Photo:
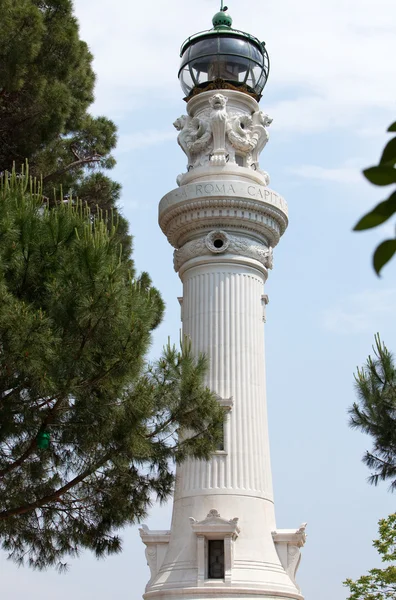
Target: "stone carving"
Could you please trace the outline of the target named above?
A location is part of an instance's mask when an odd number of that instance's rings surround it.
[[[150,581],[154,578],[157,572],[157,548],[155,545],[150,546],[152,545],[146,547],[145,551],[145,555],[147,560],[147,563],[150,569],[150,580],[148,583],[149,586]]]
[[[268,250],[268,253],[266,259],[267,259],[266,264],[265,266],[269,269],[272,270],[273,268],[273,248],[270,246]]]
[[[176,129],[180,132],[177,139],[180,146],[187,156],[188,160],[188,169],[203,165],[209,162],[210,147],[212,138],[212,132],[208,121],[196,117],[192,118],[183,114],[173,124]]]
[[[264,265],[268,269],[273,269],[273,252],[272,247],[267,248],[257,243],[256,244],[252,242],[246,238],[238,238],[237,236],[233,236],[232,245],[232,250],[234,254],[242,255],[247,257],[256,259]]]
[[[287,550],[287,564],[286,571],[292,581],[296,586],[298,590],[299,588],[296,582],[296,573],[298,569],[301,559],[301,552],[299,547],[294,545],[288,545]]]
[[[227,129],[229,118],[226,109],[227,98],[221,94],[216,94],[209,99],[209,103],[212,109],[210,115],[210,122],[213,135],[213,152],[210,158],[212,164],[217,166],[226,164],[227,160],[227,154],[225,146],[225,136]]]
[[[197,521],[194,517],[190,517],[189,520],[193,529],[197,535],[207,534],[217,530],[220,533],[227,534],[233,534],[236,538],[240,532],[238,525],[239,518],[236,517],[228,520],[221,517],[219,512],[215,509],[211,509],[205,519],[201,521]]]
[[[207,255],[210,253],[205,243],[205,238],[201,238],[187,243],[181,248],[174,251],[174,257],[173,262],[176,273],[180,268],[186,261],[201,255]]]
[[[253,120],[248,114],[229,118],[227,125],[227,135],[230,142],[235,149],[245,153],[250,152],[256,147],[258,138],[254,136],[252,128]]]
[[[273,119],[268,116],[267,114],[262,111],[258,111],[253,114],[252,121],[252,128],[253,136],[258,140],[252,152],[251,159],[251,166],[255,165],[256,169],[258,169],[259,163],[259,156],[262,150],[263,150],[269,139],[269,135],[266,128],[272,123]]]
[[[163,531],[155,530],[150,530],[147,526],[143,524],[139,531],[141,539],[146,546],[145,553],[147,563],[150,569],[150,579],[146,587],[147,592],[158,571],[162,563],[170,538],[170,530]]]
[[[268,186],[269,178],[268,173],[259,169],[259,155],[268,141],[269,136],[266,128],[272,123],[272,119],[265,113],[259,110],[250,115],[245,113],[239,114],[231,114],[227,112],[227,97],[217,92],[209,100],[209,108],[198,117],[183,115],[174,122],[175,128],[179,131],[178,142],[188,158],[187,171],[204,165],[220,166],[224,165],[229,161],[236,163],[236,152],[243,157],[243,165],[247,167],[258,171],[263,174]],[[177,181],[180,186],[183,175],[179,175]]]
[[[300,589],[296,581],[296,574],[300,563],[301,557],[300,548],[305,545],[306,537],[306,532],[305,532],[307,523],[303,523],[298,529],[290,530],[281,530],[273,531],[272,535],[279,558],[282,565],[288,575],[299,591]]]
[[[296,532],[296,534],[299,538],[298,544],[300,545],[298,546],[302,546],[305,544],[306,538],[306,528],[307,524],[305,521]]]
[[[216,230],[208,234],[205,239],[205,244],[208,250],[212,253],[217,254],[225,252],[228,248],[230,244],[229,236],[225,232],[220,230]]]
[[[196,239],[186,243],[181,248],[174,251],[174,266],[176,273],[186,261],[202,256],[209,256],[215,254],[223,254],[227,253],[251,258],[258,261],[267,269],[273,269],[273,250],[271,246],[267,247],[242,236],[232,235],[220,230],[216,230],[209,233],[207,236]]]

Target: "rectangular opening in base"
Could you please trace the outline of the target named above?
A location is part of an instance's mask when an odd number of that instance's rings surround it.
[[[224,540],[208,540],[208,579],[224,579],[224,565],[225,561],[224,552]]]

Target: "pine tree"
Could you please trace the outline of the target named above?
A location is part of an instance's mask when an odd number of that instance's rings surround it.
[[[0,171],[6,170],[14,160],[18,166],[34,155],[44,145],[51,142],[60,134],[75,130],[84,121],[88,107],[93,101],[94,74],[91,66],[92,58],[86,43],[79,39],[78,24],[72,14],[72,4],[70,0],[1,0],[0,5],[2,20],[0,31]]]
[[[369,434],[373,439],[373,451],[367,451],[363,457],[363,461],[373,472],[368,481],[376,486],[379,481],[391,480],[390,491],[396,491],[396,370],[393,356],[382,342],[378,334],[375,336],[374,357],[369,356],[364,367],[356,370],[355,379],[355,386],[358,399],[349,410],[350,418],[350,426]]]
[[[0,541],[11,559],[39,569],[55,565],[62,568],[65,557],[77,555],[83,549],[91,549],[98,557],[121,550],[120,528],[143,519],[154,495],[162,501],[171,493],[174,480],[172,463],[190,456],[206,460],[220,439],[223,411],[213,394],[202,384],[207,362],[203,356],[193,357],[187,341],[180,352],[168,345],[158,361],[149,366],[146,359],[152,332],[163,316],[163,301],[146,273],[136,276],[130,259],[122,254],[117,236],[117,220],[109,227],[98,211],[94,216],[79,202],[62,202],[50,208],[45,204],[41,188],[24,173],[17,175],[14,170],[13,175],[3,174],[0,184]],[[180,430],[189,433],[179,439]]]
[[[43,177],[44,193],[52,202],[55,188],[57,196],[72,194],[88,204],[94,214],[98,205],[103,211],[110,210],[117,211],[117,203],[120,193],[120,186],[105,175],[106,170],[110,169],[116,164],[112,155],[117,139],[115,123],[103,116],[93,117],[88,110],[94,99],[95,76],[92,67],[93,58],[86,43],[79,38],[78,24],[73,14],[72,0],[0,0],[0,11],[2,23],[0,30],[0,173],[12,169],[14,162],[18,170],[28,158],[31,174],[38,178]],[[130,250],[131,240],[126,233],[126,222],[118,231],[126,256]]]

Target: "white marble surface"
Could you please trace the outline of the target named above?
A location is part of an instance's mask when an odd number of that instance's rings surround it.
[[[235,142],[225,124],[240,123],[242,118],[251,126],[250,140],[254,148],[254,123],[260,113],[256,102],[243,93],[222,91],[222,96],[205,93],[193,98],[188,105],[189,122],[180,117],[177,127],[186,136],[178,141],[190,159],[194,153],[195,166],[179,179],[180,187],[166,195],[160,203],[159,220],[162,230],[176,250],[174,264],[183,283],[181,306],[183,333],[191,338],[194,351],[207,353],[210,365],[206,382],[222,401],[229,400],[224,436],[224,451],[215,453],[209,462],[188,460],[177,468],[171,532],[140,532],[147,546],[151,577],[146,589],[145,599],[158,598],[162,600],[187,599],[233,598],[302,599],[295,577],[300,558],[300,548],[305,540],[305,529],[276,530],[267,421],[264,338],[265,305],[268,301],[264,287],[272,261],[272,246],[276,245],[287,226],[287,206],[284,199],[264,185],[265,177],[248,158],[252,150],[246,139],[245,166],[223,162],[228,147]],[[207,579],[207,541],[211,539],[225,539],[225,576],[223,580]],[[190,121],[198,117],[212,124],[201,128],[209,149],[202,146],[200,156],[195,146],[189,146],[185,131],[186,122],[197,129],[199,122]],[[155,545],[161,548],[161,562]],[[213,117],[217,101],[220,107]]]

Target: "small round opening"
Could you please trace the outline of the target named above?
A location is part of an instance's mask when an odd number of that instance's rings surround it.
[[[224,243],[222,239],[215,239],[213,243],[214,247],[219,249],[219,248],[223,247]]]

